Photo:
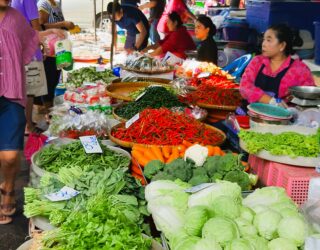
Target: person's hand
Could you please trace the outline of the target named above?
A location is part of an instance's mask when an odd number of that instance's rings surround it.
[[[132,48],[127,48],[129,49],[125,49],[127,53],[128,54],[132,54],[135,50]]]
[[[284,108],[288,108],[287,104],[283,100],[274,98],[275,97],[272,97],[269,102],[269,104],[276,106],[278,106]]]
[[[63,27],[69,30],[73,29],[75,26],[73,22],[68,21],[64,21],[63,25],[65,26]]]
[[[59,38],[63,39],[67,36],[65,36],[65,32],[63,30],[59,29],[47,29],[49,30],[41,31],[39,33],[39,39],[42,44],[43,42],[47,36],[51,35],[52,34],[53,34],[59,37]]]

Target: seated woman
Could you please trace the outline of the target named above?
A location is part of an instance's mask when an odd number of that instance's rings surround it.
[[[218,53],[218,49],[216,44],[213,38],[216,32],[216,28],[211,19],[208,17],[204,15],[199,15],[196,21],[195,26],[195,34],[196,38],[200,40],[201,42],[197,50],[198,54],[197,55],[197,60],[201,61],[210,62],[211,62],[217,65]]]
[[[288,26],[281,24],[279,25],[273,25],[265,32],[262,45],[262,55],[256,56],[250,63],[243,74],[240,85],[240,94],[246,99],[248,103],[257,102],[286,106],[284,99],[289,96],[289,88],[293,86],[301,86],[314,85],[314,80],[308,67],[299,59],[294,59],[289,55],[293,54],[293,48],[299,40],[293,36],[292,32]],[[280,97],[282,101],[278,99]]]
[[[184,26],[183,25],[180,17],[177,12],[173,12],[168,16],[167,25],[170,32],[166,35],[164,39],[159,41],[157,44],[148,47],[143,51],[146,52],[151,49],[155,50],[149,55],[154,56],[158,56],[163,57],[168,51],[174,54],[178,57],[182,58],[186,58],[185,51],[190,50],[194,50],[196,47],[194,42]]]

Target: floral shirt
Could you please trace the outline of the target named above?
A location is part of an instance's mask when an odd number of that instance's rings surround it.
[[[275,77],[282,71],[290,65],[291,56],[289,56],[283,63],[277,71],[272,72],[270,64],[270,59],[261,55],[255,57],[249,64],[246,69],[242,77],[240,85],[240,92],[243,97],[250,103],[259,101],[259,100],[264,94],[263,90],[255,86],[255,81],[260,69],[261,69],[262,65],[266,65],[262,71],[263,74],[271,77]],[[314,80],[311,73],[309,69],[300,59],[296,59],[291,65],[289,69],[282,79],[280,83],[279,92],[278,94],[279,98],[283,98],[289,95],[289,88],[293,86],[311,86],[315,85]]]

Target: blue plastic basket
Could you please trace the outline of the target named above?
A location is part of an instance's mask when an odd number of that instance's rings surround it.
[[[314,22],[315,28],[315,63],[319,65],[320,65],[320,22]],[[320,3],[319,4],[320,6]],[[320,13],[319,14],[320,16]]]

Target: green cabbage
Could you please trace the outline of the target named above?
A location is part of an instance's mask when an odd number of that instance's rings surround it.
[[[194,249],[195,246],[200,239],[199,237],[192,236],[186,237],[188,238],[183,237],[174,248],[171,249],[174,250],[187,250]]]
[[[277,212],[270,209],[263,212],[257,214],[254,219],[254,224],[257,229],[258,229],[259,235],[263,237],[268,240],[276,239],[278,235],[277,231],[278,225],[282,218],[282,216]]]
[[[304,221],[301,217],[286,217],[281,220],[278,227],[278,231],[279,237],[289,239],[299,247],[303,245],[306,237],[307,235],[307,226]]]
[[[212,206],[211,211],[213,212],[214,216],[219,216],[226,217],[232,219],[234,219],[240,216],[240,209],[241,207],[239,203],[235,201],[232,197],[223,195],[219,197],[218,197],[212,202]]]
[[[202,236],[203,238],[212,239],[216,240],[217,242],[223,246],[224,246],[229,242],[240,237],[239,231],[237,226],[235,222],[227,218],[219,217],[214,217],[207,221],[202,230]]]
[[[283,218],[292,217],[303,217],[297,210],[290,208],[283,208],[283,209],[279,211],[279,212]]]
[[[226,245],[225,250],[255,250],[255,247],[251,244],[249,240],[245,239],[236,239]]]
[[[202,239],[198,241],[194,247],[193,250],[222,250],[221,246],[213,239]]]
[[[216,198],[223,195],[231,197],[234,201],[241,204],[242,199],[241,192],[241,188],[235,183],[233,183],[225,181],[219,181],[213,185],[198,192],[191,195],[189,198],[188,206],[190,207],[199,206],[205,206],[209,208],[213,207],[212,206],[213,201],[214,202]]]
[[[256,205],[250,208],[254,211],[255,215],[256,214],[269,210],[269,207],[264,205]]]
[[[269,250],[298,250],[298,249],[295,244],[291,241],[287,239],[282,238],[278,238],[269,242],[268,245]]]
[[[196,236],[200,236],[201,237],[202,228],[209,218],[208,212],[206,208],[205,207],[197,206],[188,209],[185,216],[186,220],[184,227],[185,231],[190,235]]]
[[[255,215],[255,212],[251,209],[247,207],[242,206],[240,210],[240,218],[244,219],[251,223],[252,223]]]
[[[261,237],[257,236],[252,236],[252,235],[250,236],[245,236],[244,238],[249,240],[251,244],[252,245],[253,245],[256,250],[269,250],[268,247],[268,241],[265,239]]]
[[[248,236],[257,236],[258,234],[258,232],[256,228],[250,222],[246,220],[241,218],[236,218],[235,221],[239,229],[239,230],[241,237]]]

